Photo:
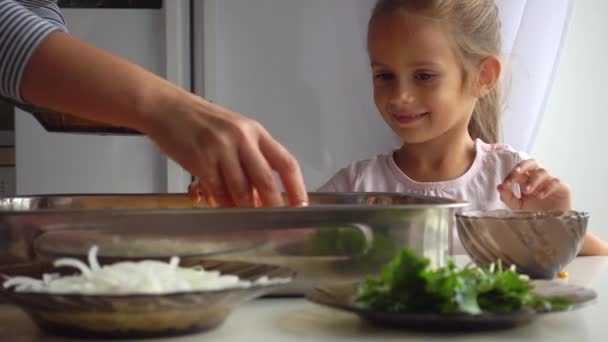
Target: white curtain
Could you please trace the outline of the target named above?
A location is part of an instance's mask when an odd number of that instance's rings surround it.
[[[557,67],[569,20],[573,7],[573,0],[497,0],[503,25],[503,53],[506,63],[505,76],[502,81],[504,95],[505,109],[503,120],[503,139],[505,143],[512,145],[516,149],[529,152],[533,144],[537,132],[542,122],[545,111],[545,107]]]

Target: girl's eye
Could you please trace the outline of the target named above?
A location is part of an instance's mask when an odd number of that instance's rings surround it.
[[[389,81],[394,79],[394,75],[390,73],[378,73],[374,75],[374,79],[376,80],[383,81]]]
[[[434,75],[430,73],[426,72],[419,72],[415,74],[415,78],[418,80],[423,81],[428,81],[434,78]]]

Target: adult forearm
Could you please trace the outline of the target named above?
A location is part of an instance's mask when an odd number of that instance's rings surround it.
[[[284,203],[278,187],[273,176],[273,171],[279,174],[288,195],[290,204],[301,205],[308,202],[300,168],[295,158],[258,123],[248,118],[202,99],[139,67],[63,33],[52,33],[35,52],[22,77],[20,92],[25,101],[60,112],[73,114],[86,119],[99,121],[107,124],[128,127],[144,133],[157,143],[161,150],[201,180],[202,191],[223,206],[253,206],[256,191],[264,205],[276,206]]]
[[[153,116],[180,96],[190,96],[190,94],[178,88],[167,81],[131,63],[61,32],[55,32],[48,37],[34,53],[24,72],[21,84],[21,95],[27,102],[60,112],[69,113],[83,118],[142,130],[146,129],[145,124],[154,121]]]

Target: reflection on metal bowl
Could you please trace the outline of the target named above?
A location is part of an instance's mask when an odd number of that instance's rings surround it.
[[[309,193],[310,206],[304,207],[212,209],[193,204],[185,194],[129,195],[63,195],[0,198],[0,235],[6,235],[7,239],[0,241],[0,264],[33,261],[41,256],[35,252],[51,252],[52,256],[80,254],[84,256],[94,238],[79,245],[75,237],[82,233],[90,238],[100,234],[108,241],[120,240],[120,249],[116,246],[107,250],[111,257],[147,258],[162,256],[179,252],[178,256],[191,255],[192,249],[198,248],[203,259],[206,252],[213,251],[213,258],[279,265],[294,269],[300,275],[289,286],[281,288],[281,294],[300,295],[320,283],[330,283],[359,278],[379,270],[400,248],[408,247],[431,261],[431,267],[443,266],[451,251],[451,225],[455,210],[464,207],[466,203],[447,199],[406,195],[393,193]],[[73,241],[62,246],[51,243],[53,237],[71,235]],[[179,249],[179,241],[189,241]],[[100,256],[104,256],[104,247],[100,245]]]
[[[34,252],[44,261],[51,261],[61,257],[73,257],[81,259],[85,259],[87,255],[87,249],[91,246],[98,246],[100,260],[107,262],[113,262],[114,260],[128,258],[132,260],[147,259],[156,260],[161,259],[168,259],[173,256],[180,256],[182,260],[207,258],[222,255],[241,252],[261,246],[264,242],[263,240],[253,240],[249,241],[240,239],[217,238],[191,236],[187,237],[168,238],[164,235],[129,234],[128,232],[118,234],[101,230],[71,230],[65,231],[59,230],[46,232],[37,237],[34,242]]]

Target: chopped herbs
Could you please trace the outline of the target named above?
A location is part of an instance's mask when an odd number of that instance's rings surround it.
[[[444,267],[434,270],[428,268],[429,263],[428,259],[418,257],[411,249],[404,249],[389,263],[384,267],[379,277],[369,276],[359,285],[355,301],[358,306],[388,312],[405,312],[453,314],[508,313],[527,307],[544,310],[555,310],[566,309],[571,304],[569,300],[562,298],[545,298],[536,296],[531,293],[532,287],[527,276],[518,274],[513,267],[503,270],[501,263],[484,268],[458,268],[452,260]]]

